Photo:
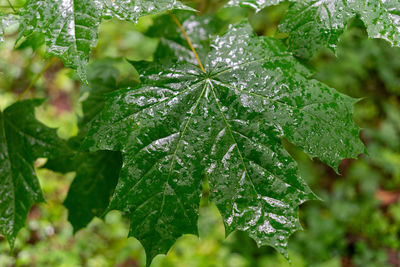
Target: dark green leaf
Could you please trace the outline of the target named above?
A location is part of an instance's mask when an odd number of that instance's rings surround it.
[[[297,164],[282,146],[281,138],[285,137],[308,153],[335,167],[343,158],[354,157],[365,150],[358,136],[358,130],[351,117],[352,106],[355,101],[316,81],[308,78],[309,72],[290,55],[279,41],[254,35],[247,21],[229,29],[226,34],[211,41],[210,50],[204,62],[207,73],[203,73],[191,60],[191,52],[184,47],[166,41],[161,43],[158,54],[168,53],[176,58],[156,58],[156,63],[140,63],[134,64],[141,75],[142,84],[137,88],[128,88],[112,93],[104,109],[92,123],[84,146],[94,150],[120,150],[123,154],[123,166],[118,184],[109,208],[122,210],[129,214],[131,225],[130,234],[141,240],[151,260],[157,253],[165,253],[178,237],[186,233],[197,233],[197,222],[202,180],[207,177],[210,188],[210,198],[220,209],[228,233],[236,229],[245,231],[260,245],[271,245],[286,256],[288,236],[300,228],[297,211],[300,204],[315,197],[298,173]]]
[[[112,151],[103,151],[91,152],[79,151],[79,147],[82,137],[76,137],[69,141],[71,153],[67,153],[58,157],[49,159],[44,167],[57,172],[65,173],[75,171],[76,175],[70,187],[64,204],[68,210],[68,219],[71,223],[75,232],[86,226],[95,216],[99,217],[103,215],[105,210],[109,204],[110,198],[114,190],[117,183],[122,163],[121,153]]]
[[[95,217],[101,217],[109,204],[110,198],[114,190],[117,183],[122,163],[121,152],[107,151],[88,152],[79,150],[80,143],[83,135],[73,138],[69,141],[71,154],[70,152],[58,157],[49,159],[44,167],[57,172],[65,173],[75,171],[76,175],[70,187],[64,204],[68,210],[68,219],[71,223],[75,232],[83,228]]]
[[[86,82],[86,66],[89,60],[90,51],[97,43],[97,35],[99,25],[103,17],[110,18],[115,17],[126,20],[136,22],[139,17],[164,11],[174,9],[189,8],[174,0],[166,0],[156,1],[146,0],[142,1],[124,0],[110,1],[112,0],[87,0],[83,1],[65,0],[30,0],[20,12],[21,19],[20,38],[38,32],[44,34],[48,51],[63,60],[64,64],[68,67],[76,69],[81,78]]]
[[[17,44],[16,49],[23,50],[21,49],[25,49],[29,47],[33,49],[32,50],[36,51],[39,48],[45,43],[45,41],[42,34],[38,33],[34,33],[30,35],[21,42]]]
[[[96,152],[79,152],[74,159],[75,165],[76,176],[70,188],[64,204],[67,208],[69,212],[68,219],[71,223],[76,231],[84,227],[96,216],[101,217],[109,204],[110,198],[116,186],[122,164],[121,154],[119,152],[107,151],[100,151]]]
[[[9,107],[3,112],[0,113],[0,207],[0,233],[6,236],[12,247],[18,231],[24,226],[28,212],[34,203],[44,201],[38,180],[35,174],[33,163],[39,157],[57,157],[62,155],[66,150],[66,146],[63,141],[58,138],[55,130],[46,127],[35,119],[34,108],[43,102],[40,100],[27,100],[16,103]]]

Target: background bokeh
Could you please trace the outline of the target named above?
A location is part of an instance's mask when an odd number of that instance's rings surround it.
[[[315,71],[314,77],[344,93],[360,99],[354,109],[354,120],[362,129],[360,136],[370,152],[354,160],[343,160],[339,174],[317,160],[313,160],[284,140],[286,147],[299,163],[302,175],[321,200],[307,203],[301,206],[299,213],[304,230],[293,235],[289,245],[291,264],[269,247],[258,248],[255,243],[243,233],[236,232],[225,238],[223,225],[217,209],[213,206],[202,205],[199,223],[200,237],[189,235],[180,238],[166,256],[157,256],[151,266],[238,266],[287,266],[300,267],[400,266],[400,49],[391,47],[385,41],[368,39],[364,25],[356,17],[349,24],[338,46],[336,55],[330,50],[322,50],[306,64]],[[46,160],[41,158],[37,163],[37,171],[47,202],[35,205],[29,214],[26,227],[19,232],[15,250],[11,253],[6,241],[0,236],[0,266],[119,266],[145,266],[145,254],[139,242],[133,238],[126,238],[128,231],[128,223],[120,212],[114,211],[107,214],[103,220],[96,218],[84,229],[75,234],[67,219],[67,211],[62,204],[75,173],[63,175],[40,168]],[[73,70],[64,68],[61,61],[51,59],[46,55],[42,37],[34,35],[15,44],[17,27],[10,27],[6,33],[6,42],[0,44],[0,109],[4,108],[15,101],[19,95],[50,61],[55,61],[25,97],[43,97],[48,99],[47,103],[36,110],[37,118],[48,126],[59,127],[59,134],[63,139],[77,134],[77,117],[82,113],[80,104],[87,94],[81,87]],[[107,65],[119,71],[120,80],[135,83],[138,79],[137,74],[124,58],[131,60],[151,60],[158,43],[157,39],[146,37],[144,33],[153,23],[154,17],[147,17],[140,20],[139,25],[114,21],[103,22],[100,30],[98,46],[93,50],[92,61],[99,61],[93,67],[100,64]],[[250,10],[236,9],[223,9],[216,14],[224,21],[235,22],[247,16],[258,34],[278,37],[284,41],[285,36],[276,32],[278,24],[288,5],[282,5],[268,8],[256,14]],[[199,0],[198,6],[203,13],[214,13],[221,1]],[[5,13],[13,11],[3,7],[8,5],[7,1],[0,0],[0,5]],[[12,4],[17,8],[25,2],[16,0]]]

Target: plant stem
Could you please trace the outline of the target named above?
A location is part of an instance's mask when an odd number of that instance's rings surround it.
[[[7,1],[9,5],[13,11],[14,12],[16,13],[17,11],[16,10],[10,1],[11,0],[7,0]]]
[[[169,14],[173,20],[177,25],[185,37],[186,40],[188,44],[195,56],[199,65],[200,68],[205,74],[206,72],[202,63],[191,41],[189,37],[181,24],[174,14],[172,12],[168,11]]]
[[[54,64],[57,59],[56,57],[52,57],[47,64],[41,71],[41,72],[36,75],[36,76],[18,97],[18,101],[20,101],[26,93],[30,91],[30,90],[43,75],[52,65],[53,64]]]

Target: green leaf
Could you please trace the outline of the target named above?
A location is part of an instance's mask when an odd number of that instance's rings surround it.
[[[131,222],[130,234],[141,241],[150,260],[158,253],[165,253],[179,236],[188,233],[196,234],[199,204],[203,179],[208,179],[210,190],[210,200],[218,206],[224,220],[227,234],[236,229],[247,232],[260,245],[271,245],[286,256],[289,235],[301,228],[298,218],[298,206],[307,200],[316,198],[299,174],[296,162],[283,148],[280,138],[285,137],[308,153],[335,167],[343,158],[354,157],[365,150],[358,136],[358,129],[351,117],[352,106],[355,100],[341,94],[319,82],[308,78],[309,72],[290,55],[279,41],[264,37],[257,37],[246,21],[233,27],[224,35],[211,40],[210,50],[204,62],[206,74],[190,60],[191,52],[184,47],[166,41],[161,42],[158,55],[164,53],[175,54],[176,58],[157,58],[154,63],[141,62],[134,65],[141,75],[142,84],[138,87],[124,89],[111,93],[104,109],[92,122],[84,146],[93,150],[120,150],[123,155],[123,164],[119,181],[109,208],[122,210],[128,214]]]
[[[289,9],[280,26],[280,30],[289,34],[289,44],[290,50],[294,51],[297,55],[305,58],[309,58],[322,47],[326,46],[335,51],[339,39],[344,30],[349,19],[358,15],[365,25],[370,38],[380,38],[388,41],[393,46],[400,46],[400,2],[397,0],[379,1],[373,0],[357,0],[353,1],[331,0],[316,1],[312,0],[306,1],[296,1]]]
[[[18,232],[24,225],[28,213],[33,204],[44,201],[40,186],[36,176],[33,164],[38,157],[54,157],[61,156],[66,148],[65,143],[57,137],[56,130],[48,128],[35,119],[34,108],[43,102],[40,100],[27,100],[18,102],[7,108],[4,112],[0,112],[0,168],[1,172],[0,177],[0,233],[6,236],[12,246]]]
[[[182,27],[183,27],[193,43],[194,47],[202,60],[205,60],[210,50],[210,38],[220,33],[223,28],[225,31],[228,25],[218,17],[209,15],[196,16],[193,12],[185,11],[178,11],[173,12],[177,19],[182,22]],[[193,54],[187,52],[191,49],[181,31],[172,20],[170,14],[161,16],[155,20],[153,25],[149,28],[146,34],[150,37],[161,38],[161,42],[170,46],[176,46],[177,49],[172,50],[168,50],[161,51],[160,48],[155,56],[157,59],[163,58],[168,58],[170,52],[172,57],[177,56],[177,53],[188,61],[192,62],[197,65],[197,61]]]
[[[110,201],[110,198],[116,186],[122,164],[121,154],[119,152],[107,151],[100,151],[96,152],[82,152],[75,154],[73,167],[76,172],[76,177],[71,185],[66,199],[64,203],[68,210],[68,219],[73,226],[75,232],[86,226],[95,216],[99,217],[102,216]]]
[[[106,5],[106,11],[105,16],[109,18],[115,17],[122,20],[137,22],[140,17],[145,16],[150,14],[154,14],[161,13],[167,10],[171,10],[178,9],[195,11],[195,10],[184,5],[176,0],[156,0],[158,1],[150,0],[140,0],[142,1],[134,0],[124,0],[116,1],[104,0]]]
[[[305,58],[309,58],[322,47],[328,47],[335,51],[339,39],[344,30],[349,19],[358,15],[364,23],[370,38],[380,38],[388,41],[393,46],[400,46],[400,2],[397,0],[379,1],[375,0],[357,0],[353,1],[331,0],[309,0],[299,1],[289,0],[293,2],[279,27],[281,31],[289,34],[289,49],[295,52],[296,55]],[[268,6],[280,4],[284,0],[231,0],[225,5],[230,6],[236,6],[249,7],[259,11]]]
[[[82,91],[89,94],[88,98],[82,103],[83,117],[79,123],[81,133],[87,129],[83,129],[103,108],[106,101],[105,95],[120,88],[121,84],[133,86],[139,84],[138,76],[135,72],[133,67],[127,61],[116,59],[107,58],[98,60],[88,66],[88,79],[89,83],[88,86],[82,86]],[[136,75],[136,80],[130,78]]]
[[[75,171],[76,175],[69,189],[68,194],[64,203],[68,210],[68,219],[73,226],[75,232],[86,226],[95,216],[99,217],[102,216],[109,203],[112,194],[117,183],[122,164],[121,152],[107,151],[88,152],[80,150],[80,145],[82,140],[86,134],[87,128],[87,123],[91,121],[103,108],[105,100],[105,94],[113,91],[118,88],[118,79],[120,75],[119,71],[113,66],[114,62],[111,60],[102,60],[90,65],[88,69],[89,86],[83,90],[90,93],[89,97],[82,103],[82,107],[84,115],[80,122],[80,130],[78,136],[71,139],[69,142],[71,153],[65,153],[62,157],[52,158],[46,163],[45,168],[58,172],[65,173]]]
[[[79,148],[83,134],[68,141],[70,152],[58,157],[49,159],[44,167],[57,172],[65,173],[75,171],[76,175],[68,191],[64,204],[68,210],[68,219],[71,223],[75,232],[83,228],[95,217],[101,217],[109,204],[111,196],[116,186],[121,168],[122,164],[121,152],[107,151],[102,151],[92,152],[80,151]]]
[[[71,223],[75,232],[83,228],[95,217],[101,217],[109,204],[111,196],[116,186],[121,168],[122,164],[121,152],[109,151],[104,151],[88,152],[79,150],[83,135],[81,132],[80,136],[73,138],[69,141],[69,148],[70,152],[58,157],[49,159],[44,167],[57,172],[65,173],[75,171],[76,175],[68,191],[64,204],[68,210],[68,219]]]
[[[229,0],[227,4],[224,6],[231,7],[238,6],[252,8],[256,10],[257,12],[268,6],[277,5],[286,0]]]
[[[87,0],[83,1],[65,0],[29,0],[19,13],[21,18],[20,38],[39,32],[44,34],[48,51],[63,60],[65,66],[75,69],[83,81],[86,81],[86,66],[89,60],[90,51],[97,43],[98,28],[103,17],[108,18],[116,17],[117,18],[135,22],[142,16],[161,12],[172,9],[183,8],[190,9],[175,0],[152,1],[148,0],[137,1],[129,0],[119,0],[115,1],[107,0]]]

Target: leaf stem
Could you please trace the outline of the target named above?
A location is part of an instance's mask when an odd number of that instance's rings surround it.
[[[169,14],[173,20],[177,25],[183,34],[188,44],[195,56],[199,65],[200,68],[205,74],[206,72],[202,63],[191,41],[185,30],[179,21],[176,17],[172,12],[168,11]]]
[[[13,11],[14,12],[16,13],[17,11],[16,10],[10,1],[11,0],[7,0],[8,3],[10,7]]]
[[[18,97],[18,101],[20,101],[26,93],[30,91],[30,90],[43,75],[55,62],[57,59],[56,57],[52,57],[47,64],[41,71],[41,72],[36,75],[36,76]]]

